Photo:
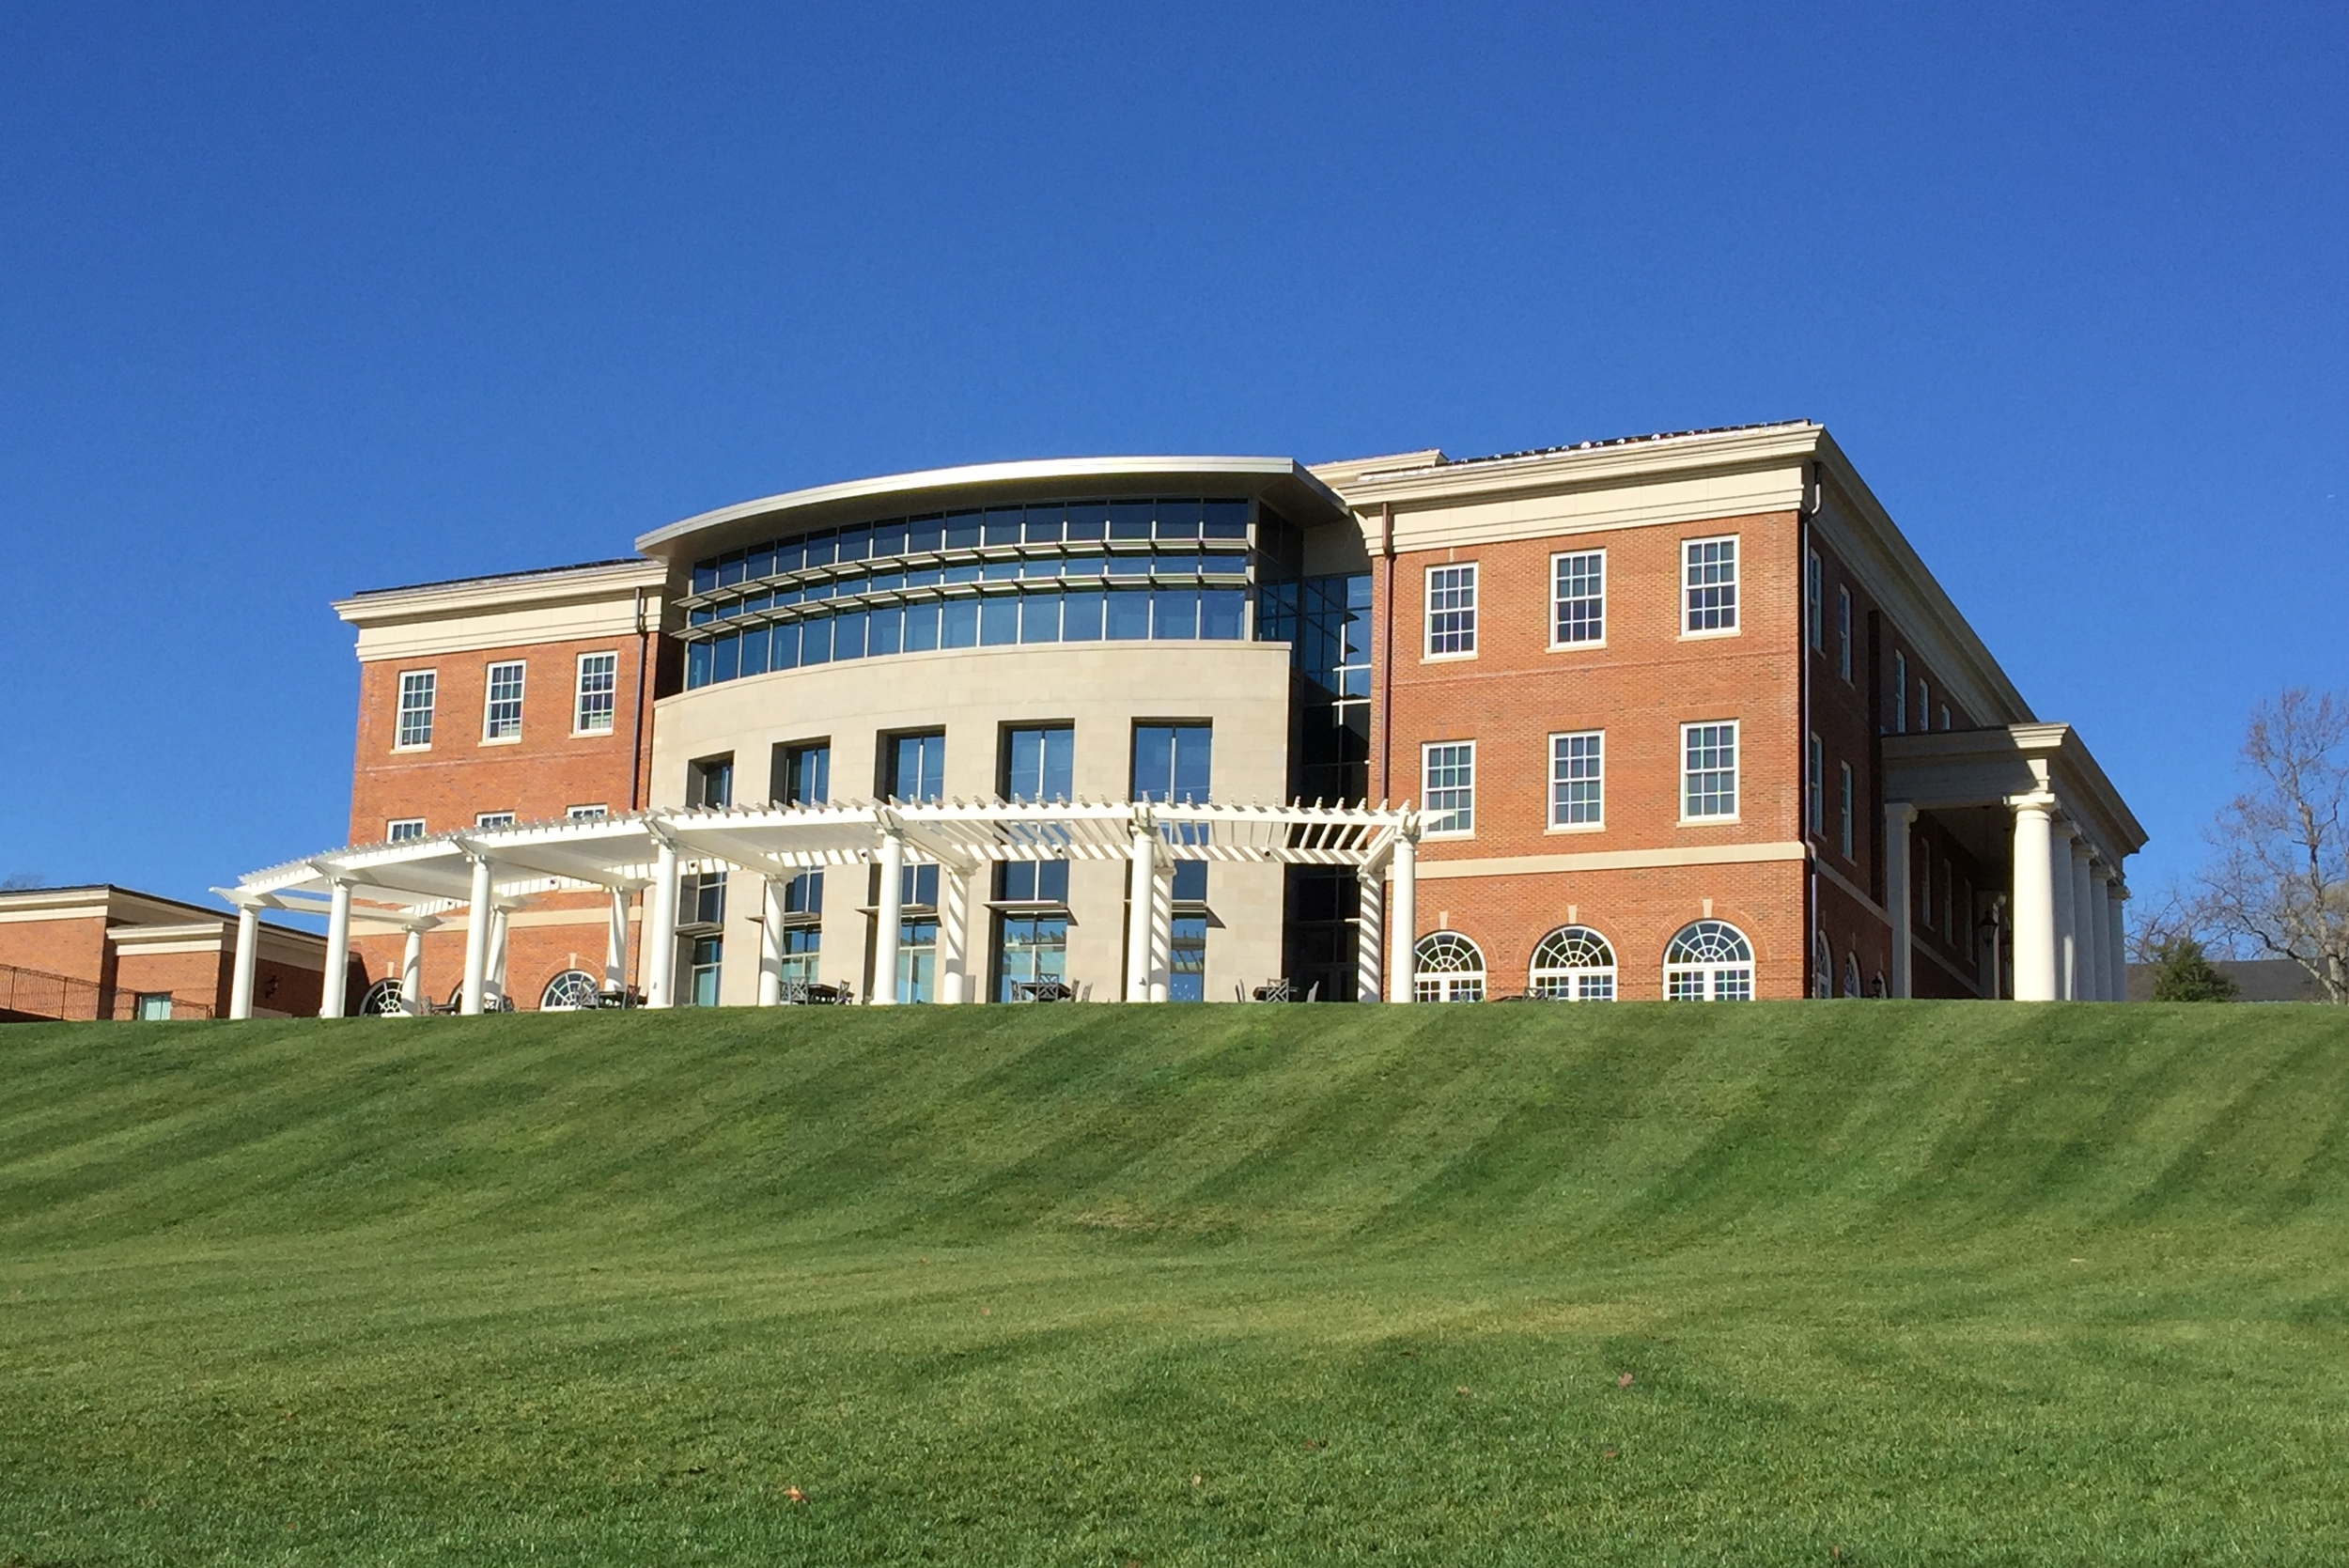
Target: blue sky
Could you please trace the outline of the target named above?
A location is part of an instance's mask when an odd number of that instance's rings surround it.
[[[1435,444],[1462,456],[1633,432],[1803,416],[1827,422],[2043,716],[2076,722],[2154,833],[2139,889],[2194,863],[2250,703],[2289,684],[2349,686],[2341,610],[2349,487],[2349,11],[2309,8],[1306,7],[382,8],[96,8],[21,0],[0,11],[0,872],[117,881],[184,896],[345,836],[356,668],[327,600],[355,588],[625,553],[638,532],[709,506],[811,483],[949,462],[1105,451],[1242,451],[1326,458]]]

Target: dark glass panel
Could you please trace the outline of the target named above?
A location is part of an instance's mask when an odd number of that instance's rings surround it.
[[[1057,593],[1033,593],[1021,596],[1019,642],[1029,644],[1047,644],[1060,641],[1061,596]]]
[[[770,634],[770,669],[778,671],[795,668],[799,662],[801,626],[795,621],[777,625]]]
[[[1152,536],[1151,524],[1153,503],[1144,500],[1113,502],[1109,505],[1110,518],[1109,537],[1114,540],[1147,540]]]
[[[802,601],[819,601],[833,597],[837,587],[832,579],[822,579],[805,583],[801,590]]]
[[[716,563],[714,559],[696,563],[692,569],[692,591],[696,594],[711,591],[718,585],[718,572]]]
[[[1159,640],[1178,640],[1196,639],[1199,629],[1199,591],[1193,588],[1160,588],[1156,591],[1156,613],[1152,636]]]
[[[873,530],[868,526],[861,525],[842,529],[838,532],[836,561],[848,562],[867,559],[872,552]]]
[[[979,574],[982,580],[995,582],[1015,581],[1019,578],[1023,563],[1018,560],[1001,560],[984,562]]]
[[[793,572],[801,569],[805,564],[803,540],[795,538],[778,541],[774,548],[775,570],[778,574]]]
[[[811,567],[832,564],[835,559],[837,539],[833,530],[825,530],[807,536],[804,542],[804,565]]]
[[[894,520],[873,525],[871,554],[876,560],[903,554],[907,551],[908,528],[905,520]]]
[[[774,547],[770,542],[747,551],[745,559],[745,581],[755,582],[769,577],[774,574]]]
[[[1014,506],[990,508],[984,513],[983,542],[988,545],[1018,544],[1022,537],[1023,508]]]
[[[1164,540],[1194,540],[1200,537],[1202,525],[1201,503],[1195,500],[1162,498],[1156,504],[1155,537]]]
[[[869,612],[867,642],[868,653],[874,656],[893,654],[901,650],[904,613],[899,607],[876,607]]]
[[[980,642],[987,645],[1007,644],[1018,642],[1019,623],[1019,601],[1016,596],[996,595],[981,600]]]
[[[1066,509],[1062,504],[1031,505],[1026,509],[1022,541],[1030,544],[1052,544],[1061,541]]]
[[[1200,557],[1198,565],[1201,571],[1213,574],[1236,574],[1244,573],[1246,569],[1246,558],[1244,554],[1207,554]]]
[[[911,587],[935,585],[944,582],[944,570],[936,565],[910,568],[905,574],[907,586]]]
[[[1237,589],[1210,589],[1201,592],[1200,636],[1206,639],[1237,640],[1243,636],[1245,591]]]
[[[829,617],[820,615],[803,621],[800,662],[802,667],[831,662],[832,623]]]
[[[1079,502],[1070,504],[1067,508],[1066,538],[1071,541],[1103,540],[1107,535],[1109,513],[1106,502]]]
[[[1148,638],[1149,632],[1150,593],[1146,590],[1127,589],[1111,592],[1107,597],[1107,637],[1112,640],[1139,640]]]
[[[689,626],[697,626],[708,624],[715,618],[717,612],[715,607],[706,605],[696,607],[689,612]]]
[[[906,606],[903,649],[908,652],[933,650],[938,646],[940,618],[939,606],[934,602],[923,602]]]
[[[735,634],[726,634],[713,641],[711,675],[712,681],[723,682],[736,678],[739,672],[739,637]]]
[[[1150,554],[1129,553],[1108,557],[1107,570],[1112,577],[1147,577],[1155,566],[1156,558]]]
[[[710,645],[708,642],[696,642],[688,645],[687,685],[689,689],[701,687],[709,683],[711,663]]]
[[[948,549],[974,549],[981,543],[982,530],[982,516],[977,510],[946,514],[944,520],[944,546]]]
[[[770,649],[770,630],[761,627],[747,629],[741,633],[740,674],[746,676],[767,673]]]
[[[744,557],[742,551],[736,551],[720,557],[719,567],[719,585],[723,586],[740,582],[743,579]]]
[[[865,653],[866,613],[862,610],[839,612],[833,618],[832,660],[836,661],[863,658]]]
[[[974,646],[977,640],[978,605],[975,599],[966,598],[946,601],[941,608],[941,646],[952,648]]]
[[[1178,902],[1204,902],[1207,899],[1208,862],[1202,861],[1178,861],[1173,865],[1172,898]]]
[[[908,525],[907,550],[910,552],[934,551],[942,548],[943,521],[940,516],[932,515],[910,520]]]
[[[1063,613],[1062,635],[1064,642],[1099,641],[1102,637],[1104,595],[1098,589],[1072,587],[1062,595]]]
[[[1247,531],[1248,503],[1244,500],[1225,500],[1210,499],[1203,504],[1204,522],[1203,534],[1208,539],[1245,539]]]

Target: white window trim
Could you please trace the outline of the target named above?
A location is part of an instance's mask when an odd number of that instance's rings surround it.
[[[1846,761],[1839,763],[1839,798],[1838,853],[1847,862],[1855,862],[1858,835],[1856,819],[1858,808],[1855,775],[1851,764]]]
[[[1602,728],[1550,733],[1546,743],[1545,810],[1547,833],[1563,835],[1595,833],[1605,831],[1607,758],[1606,731]],[[1588,823],[1560,823],[1555,820],[1557,779],[1555,775],[1557,742],[1571,736],[1598,736],[1600,748],[1599,797],[1600,812],[1599,820]]]
[[[1817,549],[1808,550],[1805,567],[1805,635],[1810,651],[1823,654],[1826,650],[1825,587],[1823,562]]]
[[[1687,538],[1681,541],[1680,561],[1676,578],[1676,620],[1679,641],[1712,640],[1742,636],[1744,622],[1743,569],[1745,562],[1741,534]],[[1735,542],[1736,566],[1733,584],[1736,591],[1735,624],[1731,627],[1693,630],[1689,629],[1688,568],[1690,550],[1695,546],[1724,541]]]
[[[566,807],[566,819],[573,821],[603,820],[609,816],[609,809],[607,804],[578,804]]]
[[[1420,809],[1423,816],[1434,815],[1425,799],[1428,792],[1428,753],[1438,748],[1466,747],[1468,753],[1470,768],[1469,802],[1470,826],[1465,829],[1423,829],[1423,838],[1466,839],[1474,837],[1477,802],[1477,770],[1476,743],[1472,738],[1423,742],[1421,748],[1420,785],[1422,797]]]
[[[1676,759],[1675,790],[1679,825],[1686,827],[1707,827],[1738,824],[1742,819],[1743,787],[1743,752],[1741,721],[1735,719],[1714,719],[1684,722],[1679,727],[1679,747]],[[1730,726],[1736,752],[1735,791],[1738,809],[1727,815],[1697,816],[1688,816],[1688,735],[1691,729],[1715,726]]]
[[[404,703],[406,683],[411,675],[428,675],[432,677],[433,698],[430,709],[433,732],[438,732],[438,696],[437,667],[396,671],[395,676],[394,743],[391,749],[394,753],[420,753],[431,750],[433,743],[429,738],[420,743],[403,744],[399,741],[401,720],[406,710]]]
[[[1805,792],[1807,797],[1804,807],[1805,835],[1822,840],[1826,833],[1825,792],[1827,778],[1827,762],[1823,740],[1815,731],[1807,736],[1805,764]]]
[[[384,843],[404,842],[397,831],[402,828],[412,826],[415,830],[411,839],[420,839],[427,836],[425,818],[400,818],[386,820],[384,834]]]
[[[493,811],[477,814],[474,827],[481,829],[490,829],[516,826],[519,821],[519,813],[510,811]]]
[[[1849,684],[1855,681],[1852,653],[1854,632],[1853,624],[1854,614],[1852,598],[1848,585],[1838,585],[1837,662],[1841,678]]]
[[[1469,660],[1477,657],[1481,644],[1481,562],[1448,561],[1427,565],[1423,574],[1423,622],[1422,662],[1426,663]],[[1468,570],[1470,588],[1470,646],[1465,650],[1435,653],[1431,646],[1434,634],[1433,577],[1439,571],[1453,571],[1462,569]]]
[[[1553,552],[1548,559],[1548,652],[1575,652],[1606,649],[1612,618],[1609,607],[1610,565],[1606,548],[1594,550],[1571,550]],[[1598,639],[1576,642],[1556,641],[1558,622],[1558,565],[1565,557],[1595,554],[1599,558],[1600,577],[1599,601],[1602,634]]]
[[[608,737],[617,734],[618,681],[621,667],[617,649],[583,651],[575,660],[571,708],[573,722],[571,737]],[[595,658],[609,658],[613,660],[614,702],[611,724],[599,728],[582,727],[581,722],[585,661]]]
[[[484,668],[483,710],[480,744],[487,746],[517,745],[523,737],[519,714],[515,733],[506,736],[491,736],[490,732],[491,693],[494,688],[496,672],[502,669],[520,669],[522,673],[522,682],[525,699],[527,685],[527,661],[520,660],[492,661]]]

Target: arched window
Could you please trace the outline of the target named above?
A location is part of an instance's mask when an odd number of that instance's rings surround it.
[[[1814,933],[1814,949],[1812,970],[1812,993],[1814,999],[1831,999],[1834,994],[1835,970],[1831,946],[1824,931]]]
[[[599,992],[599,983],[597,977],[583,970],[565,970],[552,978],[543,991],[539,1004],[539,1011],[564,1011],[576,1010],[592,1004]]]
[[[1536,946],[1530,968],[1528,995],[1540,999],[1570,1001],[1613,1001],[1616,993],[1616,959],[1609,943],[1596,930],[1581,925],[1567,925],[1549,932]]]
[[[1669,943],[1664,957],[1665,1000],[1673,1001],[1735,1001],[1753,999],[1753,959],[1750,944],[1740,931],[1725,923],[1707,919],[1684,926]]]
[[[387,977],[373,983],[366,992],[359,1008],[360,1016],[404,1016],[406,1012],[400,982],[397,978]]]
[[[1843,972],[1843,996],[1847,999],[1860,999],[1863,994],[1861,975],[1855,950],[1847,955]]]
[[[1420,939],[1415,949],[1414,1000],[1420,1001],[1482,1001],[1485,994],[1485,963],[1480,950],[1467,938],[1455,932],[1439,931]]]

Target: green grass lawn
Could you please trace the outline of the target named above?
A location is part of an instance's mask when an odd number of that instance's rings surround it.
[[[443,1563],[2328,1563],[2349,1562],[2349,1017],[2320,1008],[1853,1004],[1694,1007],[820,1009],[337,1023],[24,1026],[0,1030],[0,1564]]]

